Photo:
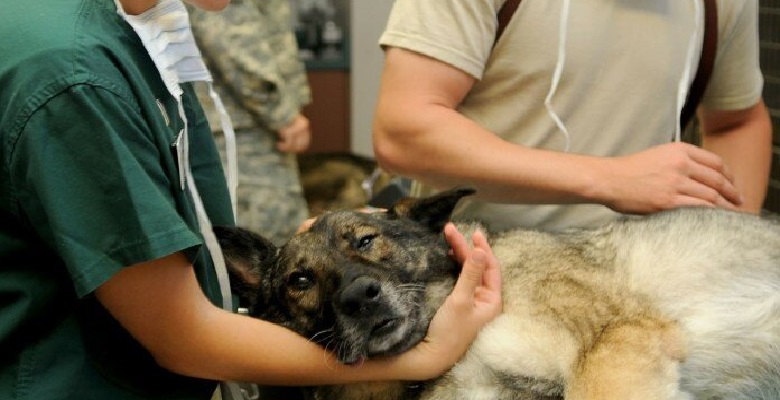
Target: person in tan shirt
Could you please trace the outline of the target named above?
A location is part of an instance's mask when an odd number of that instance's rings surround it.
[[[496,229],[518,226],[554,229],[596,225],[614,218],[620,213],[647,213],[681,206],[704,205],[759,212],[766,192],[771,155],[771,124],[761,95],[763,82],[758,59],[757,0],[718,0],[718,46],[714,69],[697,114],[703,138],[701,147],[674,141],[682,103],[696,67],[702,44],[703,9],[701,0],[581,1],[523,0],[496,44],[497,15],[504,2],[495,0],[397,0],[380,41],[386,56],[374,126],[374,150],[379,163],[388,171],[414,178],[413,194],[424,194],[460,184],[477,188],[479,197],[465,201],[456,211],[455,218],[483,220]]]

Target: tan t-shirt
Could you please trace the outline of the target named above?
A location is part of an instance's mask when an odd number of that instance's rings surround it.
[[[697,34],[691,65],[690,80],[694,78],[701,49],[703,21],[696,30],[696,4],[690,0],[577,0],[571,2],[565,45],[565,61],[559,86],[552,100],[552,107],[567,127],[569,134],[569,152],[599,156],[614,156],[632,153],[672,140],[678,119],[677,89],[684,72],[691,36]],[[478,81],[459,107],[460,112],[508,141],[530,147],[564,151],[567,138],[556,126],[544,106],[558,57],[559,24],[563,0],[523,0],[500,40],[492,51],[498,11],[504,0],[396,0],[380,44],[414,51],[448,63],[475,77]],[[757,0],[718,0],[719,36],[716,64],[702,104],[717,109],[743,109],[755,104],[761,96],[763,81],[758,61]],[[555,229],[598,224],[615,217],[615,213],[601,205],[506,205],[464,200],[454,214],[457,219],[479,218],[497,229],[519,226]],[[417,195],[432,193],[433,189],[416,182],[413,192]]]

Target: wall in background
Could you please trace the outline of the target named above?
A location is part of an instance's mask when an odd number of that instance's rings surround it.
[[[303,113],[309,118],[312,131],[312,141],[307,153],[322,153],[345,152],[350,150],[350,114],[351,110],[350,91],[350,16],[350,0],[290,0],[295,30],[301,58],[306,64],[308,78],[312,93],[312,102],[304,108]]]
[[[350,24],[351,38],[351,118],[351,150],[356,153],[373,157],[373,153],[371,137],[371,128],[378,92],[379,82],[383,61],[383,53],[378,45],[378,40],[384,28],[394,0],[350,0],[352,20]]]
[[[780,212],[780,0],[759,0],[759,28],[761,65],[765,78],[764,99],[770,112],[773,128],[773,154],[771,178],[768,194],[764,207],[768,210],[774,212]]]

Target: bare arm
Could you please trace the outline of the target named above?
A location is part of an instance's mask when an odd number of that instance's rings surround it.
[[[732,111],[724,111],[701,109],[698,114],[701,122],[703,148],[719,155],[729,167],[735,177],[735,182],[743,196],[744,201],[740,209],[755,213],[760,211],[766,194],[771,165],[772,133],[771,122],[764,102],[762,100],[753,106],[744,110]]]
[[[211,304],[202,293],[187,259],[180,252],[160,259],[125,268],[96,290],[97,298],[122,325],[150,352],[161,366],[179,374],[210,379],[253,382],[278,385],[299,385],[330,384],[372,380],[422,380],[437,377],[456,362],[484,324],[500,312],[500,280],[497,263],[485,241],[475,237],[475,251],[468,251],[460,235],[450,233],[450,240],[462,250],[457,253],[462,257],[469,257],[455,290],[436,316],[425,341],[401,356],[369,361],[358,367],[343,366],[320,347],[290,331],[267,322],[227,312]]]
[[[673,144],[661,146],[626,157],[600,158],[528,148],[507,142],[457,112],[456,108],[476,81],[473,77],[451,66],[423,55],[397,48],[387,49],[374,128],[374,149],[378,160],[387,170],[418,179],[441,188],[464,184],[475,186],[481,198],[489,201],[511,203],[599,203],[622,212],[642,213],[691,204],[733,207],[740,202],[740,196],[731,181],[731,176],[718,156],[689,145]]]

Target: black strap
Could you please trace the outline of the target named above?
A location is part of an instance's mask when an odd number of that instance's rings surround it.
[[[522,0],[507,0],[503,5],[499,11],[497,17],[498,21],[498,25],[496,30],[494,44],[497,43],[513,16],[521,1]]]
[[[714,66],[717,51],[718,33],[718,16],[716,0],[704,0],[705,12],[705,17],[704,36],[701,55],[696,75],[693,81],[680,116],[680,123],[681,129],[685,129],[694,117],[697,108],[703,96],[709,82]]]
[[[718,33],[718,16],[716,0],[704,0],[705,21],[702,51],[696,75],[692,83],[680,117],[680,125],[683,130],[692,120],[709,82],[714,66],[717,51]],[[519,5],[522,0],[507,0],[497,14],[498,24],[496,31],[494,45],[501,37]]]

